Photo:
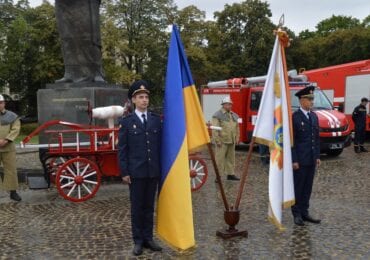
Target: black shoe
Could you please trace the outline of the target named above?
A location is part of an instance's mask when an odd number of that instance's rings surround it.
[[[227,175],[227,180],[232,180],[239,181],[240,179],[234,175]]]
[[[162,247],[160,247],[157,243],[152,240],[150,241],[148,241],[144,242],[143,246],[146,248],[148,248],[152,250],[153,251],[162,251]]]
[[[14,200],[15,201],[19,201],[17,202],[21,201],[21,197],[18,195],[16,191],[10,191],[10,199]]]
[[[358,146],[354,146],[354,149],[355,153],[360,153],[361,152],[359,147]]]
[[[304,226],[305,225],[302,218],[303,217],[297,216],[295,217],[294,218],[294,223],[299,226]]]
[[[135,244],[133,251],[133,254],[136,256],[138,256],[142,254],[143,252],[143,246],[140,244]]]
[[[303,221],[311,222],[312,223],[317,224],[321,223],[321,220],[320,219],[316,219],[309,215],[305,216],[302,216]]]
[[[364,146],[360,146],[360,152],[368,152],[368,151]]]

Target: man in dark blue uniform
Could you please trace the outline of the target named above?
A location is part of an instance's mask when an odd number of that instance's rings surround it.
[[[368,152],[368,151],[364,146],[366,131],[366,122],[367,112],[366,107],[368,103],[368,99],[365,97],[361,99],[361,104],[356,107],[355,108],[352,114],[352,118],[355,125],[354,151],[357,153],[364,152]]]
[[[135,111],[122,119],[120,122],[118,153],[122,179],[124,183],[128,184],[130,191],[131,213],[132,234],[135,245],[133,251],[134,256],[143,254],[143,247],[151,249],[153,251],[161,251],[162,249],[158,244],[153,241],[153,218],[155,197],[158,185],[158,181],[160,176],[160,152],[161,130],[161,120],[159,115],[147,111],[149,103],[149,95],[148,82],[141,80],[133,83],[128,92],[128,96],[132,101],[135,106]]]
[[[292,209],[295,225],[304,226],[304,221],[306,221],[317,224],[322,221],[311,216],[310,216],[308,211],[315,171],[316,167],[320,165],[319,125],[317,116],[311,109],[313,105],[314,95],[314,86],[308,86],[295,94],[299,99],[300,105],[300,109],[294,112],[292,120],[293,126],[294,145],[292,149],[292,160],[293,160],[295,199],[296,202]]]

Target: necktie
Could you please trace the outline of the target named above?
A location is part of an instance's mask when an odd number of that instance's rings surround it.
[[[147,121],[146,116],[144,113],[142,115],[144,127],[146,130],[147,125]]]
[[[307,115],[309,121],[311,122],[311,119],[310,112],[308,112]]]

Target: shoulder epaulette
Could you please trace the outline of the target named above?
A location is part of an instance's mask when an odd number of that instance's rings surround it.
[[[149,111],[150,115],[160,117],[160,114],[154,112],[150,112]]]

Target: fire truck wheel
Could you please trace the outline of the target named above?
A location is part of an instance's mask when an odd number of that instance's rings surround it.
[[[84,158],[77,157],[69,160],[62,165],[58,170],[56,177],[56,186],[59,192],[64,198],[73,202],[80,202],[85,201],[91,198],[95,195],[99,188],[101,182],[101,178],[100,171],[98,167],[94,162]]]
[[[339,156],[343,151],[343,149],[339,149],[335,150],[331,150],[327,151],[327,155],[329,156],[336,157],[334,156]]]
[[[190,179],[191,189],[193,191],[195,191],[199,189],[203,186],[207,179],[208,175],[208,171],[207,166],[205,162],[202,158],[199,157],[194,155],[190,155],[189,158]]]

